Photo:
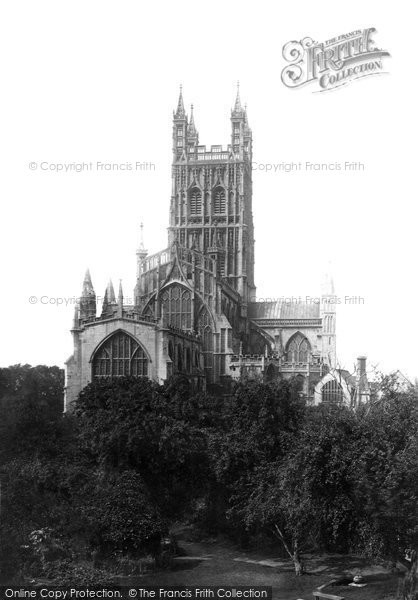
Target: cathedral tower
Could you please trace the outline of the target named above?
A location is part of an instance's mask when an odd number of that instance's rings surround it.
[[[248,123],[246,109],[242,107],[238,88],[234,107],[231,113],[231,142],[225,149],[220,145],[213,145],[209,148],[200,144],[192,107],[189,119],[184,107],[182,89],[173,118],[173,141],[172,192],[170,210],[169,245],[176,241],[182,246],[198,250],[216,260],[218,275],[240,294],[244,305],[255,298],[254,271],[254,240],[252,206],[252,134]]]

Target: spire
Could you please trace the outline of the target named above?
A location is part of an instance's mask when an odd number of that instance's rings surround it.
[[[248,135],[251,134],[251,130],[249,126],[248,120],[247,109],[247,104],[245,104],[244,107],[244,134]]]
[[[187,139],[188,143],[192,145],[196,145],[199,143],[199,139],[197,130],[194,121],[193,104],[191,104],[191,108],[190,121],[187,128]]]
[[[108,316],[113,314],[113,307],[116,303],[116,299],[113,284],[111,279],[110,279],[105,291],[103,302],[102,311],[102,316]]]
[[[96,295],[95,294],[94,289],[92,283],[89,269],[87,269],[85,275],[83,283],[82,293],[82,297],[87,297]]]
[[[178,100],[177,109],[175,113],[175,118],[185,118],[185,112],[183,99],[182,90],[182,85],[180,85],[180,89],[179,98]]]
[[[144,235],[143,231],[144,227],[142,220],[140,224],[140,229],[139,244],[137,252],[137,256],[139,260],[142,260],[147,256],[148,252],[144,245]]]
[[[240,85],[238,80],[237,85],[237,91],[235,103],[232,113],[233,116],[244,116],[244,111],[241,104],[240,93]]]
[[[193,110],[194,108],[193,104],[191,104],[191,110],[190,119],[188,127],[188,132],[189,136],[193,136],[197,134],[197,131],[195,126]]]
[[[80,300],[80,313],[79,318],[82,320],[88,319],[95,318],[96,314],[96,297],[92,283],[90,273],[88,268],[84,278],[82,292]]]
[[[114,289],[113,284],[111,278],[106,289],[106,292],[108,296],[108,299],[109,303],[115,304],[116,302],[115,292]]]
[[[118,316],[121,317],[123,316],[123,295],[122,284],[122,280],[120,280],[119,283],[118,302]]]

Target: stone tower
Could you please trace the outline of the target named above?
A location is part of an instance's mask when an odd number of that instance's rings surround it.
[[[170,209],[169,246],[176,241],[183,247],[199,250],[216,261],[218,275],[240,294],[244,305],[255,298],[254,271],[254,239],[252,205],[252,134],[248,123],[246,109],[242,107],[238,86],[235,104],[231,112],[231,143],[225,148],[220,145],[213,145],[209,148],[199,144],[199,136],[195,123],[192,105],[189,119],[186,113],[181,89],[176,111],[173,116],[173,140],[172,191]]]

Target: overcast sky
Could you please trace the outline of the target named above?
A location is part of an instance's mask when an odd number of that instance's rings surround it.
[[[0,366],[19,363],[61,365],[72,352],[71,329],[73,298],[80,294],[84,272],[89,266],[96,293],[102,296],[108,279],[122,280],[126,296],[132,297],[140,220],[144,220],[145,244],[152,253],[166,247],[170,192],[172,112],[177,103],[179,84],[183,84],[185,104],[193,103],[201,144],[228,144],[230,133],[230,109],[234,102],[236,80],[240,81],[242,102],[246,102],[254,141],[254,160],[257,164],[363,162],[362,171],[253,171],[253,205],[256,245],[256,281],[259,297],[319,296],[322,277],[331,260],[337,295],[342,299],[337,318],[337,350],[340,364],[350,369],[360,353],[384,371],[400,369],[412,378],[418,375],[416,356],[417,327],[416,220],[416,25],[410,3],[352,2],[342,5],[331,2],[207,2],[70,1],[15,1],[2,8],[0,43],[2,47],[2,195],[1,244],[2,270]],[[281,54],[284,43],[309,36],[320,42],[365,27],[376,27],[375,43],[393,55],[383,63],[389,74],[361,79],[330,93],[314,93],[317,84],[293,91],[282,84],[280,74],[285,64]],[[41,163],[93,163],[93,170],[66,173],[40,168]],[[155,170],[97,170],[97,162],[117,164],[151,162]],[[360,296],[359,302],[345,305],[345,296]]]

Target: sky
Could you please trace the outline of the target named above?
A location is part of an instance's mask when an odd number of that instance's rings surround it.
[[[131,0],[14,1],[2,6],[0,24],[1,70],[3,89],[1,179],[2,196],[0,250],[2,274],[0,367],[18,363],[62,365],[72,352],[71,326],[75,298],[80,295],[85,269],[89,268],[97,295],[102,297],[109,277],[117,285],[121,278],[126,298],[133,295],[140,221],[144,222],[144,243],[151,253],[166,247],[171,181],[172,114],[181,84],[187,109],[192,102],[201,145],[228,144],[230,137],[230,113],[239,79],[242,102],[246,102],[254,142],[253,201],[256,247],[255,274],[258,298],[318,297],[324,273],[331,269],[340,303],[337,314],[337,352],[340,365],[351,370],[358,355],[367,355],[370,366],[385,372],[399,369],[412,379],[418,374],[415,348],[418,322],[414,314],[417,296],[416,255],[416,190],[417,88],[415,70],[415,24],[410,3],[352,2],[342,9],[329,0],[317,4],[303,0],[296,5],[271,1],[143,3]],[[386,74],[360,79],[331,92],[317,94],[318,84],[292,90],[281,83],[281,71],[286,64],[281,50],[288,41],[310,37],[319,42],[365,27],[376,27],[375,43],[392,55],[384,61]],[[306,170],[306,162],[325,164],[362,163],[361,170]],[[54,165],[92,164],[92,169],[59,171]],[[303,169],[286,172],[275,165],[301,162]],[[136,168],[136,163],[152,163],[153,168]],[[268,172],[258,165],[273,165]]]

